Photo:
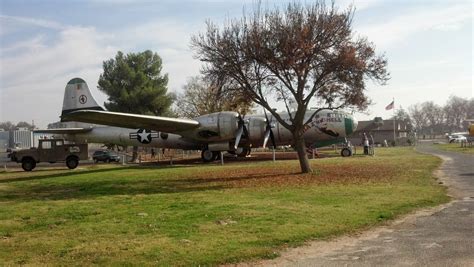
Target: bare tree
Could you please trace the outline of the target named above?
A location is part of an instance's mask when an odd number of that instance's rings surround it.
[[[29,123],[24,121],[21,121],[16,124],[16,128],[27,128],[29,130],[34,130],[35,126],[35,125]]]
[[[426,126],[427,126],[425,114],[422,110],[421,106],[420,104],[416,104],[409,107],[409,113],[414,127],[418,133],[421,133]]]
[[[445,116],[446,120],[446,124],[450,131],[457,131],[463,129],[463,121],[467,118],[469,110],[469,100],[456,96],[450,96],[446,104],[443,109],[444,109]]]
[[[197,57],[206,64],[203,70],[205,75],[225,88],[237,88],[247,97],[270,112],[281,125],[292,132],[294,143],[300,162],[301,172],[306,173],[312,172],[305,150],[306,146],[303,134],[314,117],[320,110],[352,106],[364,110],[370,102],[365,93],[365,83],[368,78],[383,85],[389,78],[386,69],[387,62],[384,56],[377,56],[373,44],[363,37],[354,37],[351,27],[354,9],[350,8],[344,11],[337,10],[334,5],[327,6],[324,0],[319,0],[311,4],[290,3],[284,10],[269,10],[257,5],[253,14],[229,21],[221,29],[211,22],[207,22],[207,31],[192,38],[192,44],[197,53]],[[276,112],[268,100],[272,98],[284,102],[288,114],[283,116]],[[306,116],[309,103],[320,103],[321,107],[313,112],[310,116]],[[290,102],[295,103],[296,109],[290,110]]]
[[[4,130],[5,131],[12,131],[16,129],[16,128],[15,124],[10,121],[5,121],[7,122],[0,122],[0,129]]]
[[[228,90],[224,91],[220,88],[205,80],[197,76],[195,77],[191,77],[183,88],[184,92],[177,96],[175,113],[181,117],[193,118],[199,116],[215,112],[224,111],[235,111],[245,115],[253,107],[253,102],[245,97],[236,90]]]
[[[421,111],[424,115],[424,117],[426,121],[426,130],[428,130],[431,135],[443,132],[444,128],[444,112],[442,107],[436,104],[432,101],[426,101],[428,102],[423,102],[421,105]]]
[[[474,98],[470,98],[468,103],[467,106],[467,110],[466,119],[473,120],[474,118]],[[471,123],[472,122],[464,121],[463,124],[463,125],[466,129]]]
[[[13,123],[9,121],[5,121],[7,122],[0,122],[0,129],[2,129],[5,131],[13,131],[18,129],[19,128],[28,128],[28,130],[33,130],[35,127],[35,125],[33,125],[27,122],[23,121],[21,121],[16,124]]]

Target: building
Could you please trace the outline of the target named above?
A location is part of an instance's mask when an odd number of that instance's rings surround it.
[[[8,131],[3,131],[1,128],[0,130],[0,152],[5,152],[7,148],[11,147],[10,146],[10,132]]]
[[[374,144],[384,144],[385,139],[390,146],[394,140],[394,120],[383,120],[379,117],[377,117],[373,120],[367,121],[359,121],[357,129],[348,139],[352,144],[357,145],[361,145],[364,132],[368,136],[372,135],[374,139]],[[409,144],[408,138],[411,130],[411,126],[407,122],[403,121],[395,120],[395,139],[398,144]]]
[[[13,131],[11,136],[13,139],[13,143],[14,147],[19,148],[29,148],[34,146],[33,143],[33,136],[32,131],[31,131],[27,129],[18,129],[20,130]]]
[[[44,136],[34,135],[33,132],[25,128],[19,128],[18,130],[12,131],[6,131],[0,130],[0,150],[3,151],[9,148],[19,148],[24,149],[33,147],[38,144],[38,140]]]

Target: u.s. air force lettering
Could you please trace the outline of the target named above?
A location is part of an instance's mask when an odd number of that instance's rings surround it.
[[[139,142],[143,144],[147,144],[151,143],[152,139],[155,138],[159,138],[159,133],[157,132],[145,129],[140,129],[135,133],[130,133],[129,135],[130,139],[135,139],[139,141]]]

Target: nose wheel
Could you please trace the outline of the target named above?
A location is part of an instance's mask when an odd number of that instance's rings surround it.
[[[348,148],[343,148],[341,151],[341,156],[344,157],[348,157],[352,156],[353,152],[352,153],[352,149]]]

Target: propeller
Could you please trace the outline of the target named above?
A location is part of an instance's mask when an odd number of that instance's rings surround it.
[[[271,139],[273,147],[274,148],[276,148],[276,144],[274,136],[271,125],[271,121],[269,120],[266,112],[264,108],[264,112],[266,120],[267,123],[266,128],[264,135],[264,139],[263,148],[265,148],[267,144],[269,139]]]
[[[243,135],[247,137],[249,136],[247,128],[245,125],[245,122],[242,116],[239,113],[238,120],[238,127],[236,135],[235,146],[234,144],[234,149],[237,149],[239,145],[241,139]]]

